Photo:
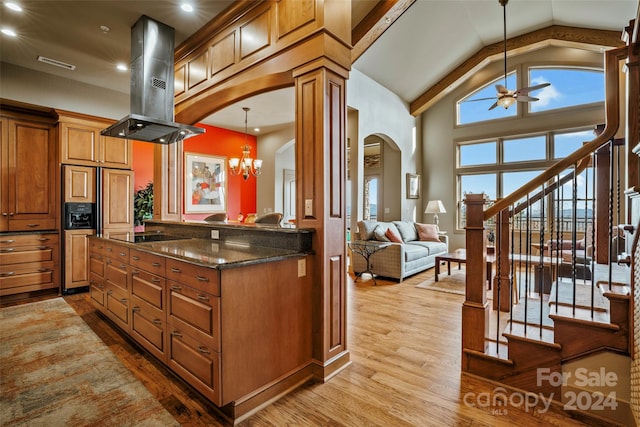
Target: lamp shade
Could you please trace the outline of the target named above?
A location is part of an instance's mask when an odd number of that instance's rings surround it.
[[[446,210],[441,200],[430,200],[428,203],[424,213],[431,214],[435,214],[446,213]]]

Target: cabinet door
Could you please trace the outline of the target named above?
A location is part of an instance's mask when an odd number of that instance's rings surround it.
[[[57,174],[55,168],[57,159],[53,134],[51,126],[47,124],[17,120],[9,120],[8,145],[8,187],[9,231],[36,230],[48,230],[56,228],[56,180]]]
[[[96,175],[96,169],[92,167],[69,165],[63,167],[64,173],[64,202],[87,203],[95,203],[96,201],[95,187]]]
[[[132,231],[134,222],[133,215],[134,176],[133,171],[109,169],[103,169],[103,210],[102,214],[103,222],[103,230],[114,229],[128,231]]]
[[[132,169],[132,141],[126,139],[103,136],[101,136],[100,155],[102,166],[107,167],[128,169]]]
[[[8,196],[8,179],[9,175],[8,166],[8,120],[3,117],[0,121],[0,232],[8,231],[9,206],[8,205],[9,201]]]
[[[84,165],[96,165],[100,162],[98,156],[99,150],[99,131],[96,127],[89,124],[71,123],[60,122],[61,163]]]
[[[64,286],[66,290],[90,285],[89,284],[89,273],[90,269],[89,254],[89,236],[94,234],[94,230],[71,230],[64,232],[65,238],[65,263]]]

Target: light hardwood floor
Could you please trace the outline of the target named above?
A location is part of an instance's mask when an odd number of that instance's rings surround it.
[[[516,392],[503,392],[506,402],[500,399],[493,405],[497,385],[460,373],[461,345],[461,308],[464,296],[416,288],[417,283],[433,278],[435,270],[431,269],[399,283],[378,279],[376,286],[369,280],[348,281],[348,343],[352,364],[338,375],[326,383],[309,382],[241,423],[245,426],[556,426],[586,425],[571,418],[556,407],[541,412],[542,406],[526,409],[518,404],[521,396]],[[134,346],[101,317],[96,314],[86,294],[65,297],[120,359],[183,426],[221,426],[226,425],[203,399],[171,374],[151,357]]]

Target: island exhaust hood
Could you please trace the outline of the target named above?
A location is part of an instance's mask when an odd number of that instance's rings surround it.
[[[101,135],[164,144],[170,144],[204,132],[204,128],[174,123],[174,29],[164,24],[142,15],[132,27],[131,38],[131,61],[130,114],[116,123],[101,131]]]

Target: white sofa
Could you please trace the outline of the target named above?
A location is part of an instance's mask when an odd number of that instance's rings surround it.
[[[356,244],[366,242],[370,244],[388,244],[386,248],[373,254],[370,259],[370,264],[373,273],[379,276],[395,279],[401,282],[404,278],[435,266],[435,256],[449,252],[447,235],[437,235],[438,241],[428,241],[419,239],[416,223],[412,221],[395,221],[389,222],[367,221],[359,221],[357,233],[353,235],[352,243]],[[367,264],[365,258],[352,250],[351,260],[354,273],[358,274],[367,270]],[[384,236],[384,232],[390,227],[399,234],[403,242],[399,243],[390,242]]]

